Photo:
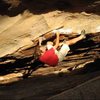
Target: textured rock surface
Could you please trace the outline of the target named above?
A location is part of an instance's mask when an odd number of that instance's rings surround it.
[[[92,14],[88,15],[88,16],[83,13],[76,13],[74,14],[70,13],[66,13],[59,11],[55,11],[46,14],[38,15],[29,15],[26,11],[26,15],[19,15],[15,17],[11,17],[11,18],[7,16],[1,16],[2,21],[1,22],[0,27],[1,25],[0,36],[0,55],[1,57],[14,52],[15,51],[20,48],[23,48],[25,46],[29,46],[29,47],[33,45],[33,42],[31,40],[35,39],[36,37],[40,36],[40,35],[45,33],[52,29],[54,29],[60,26],[64,25],[64,28],[70,28],[74,31],[72,32],[79,32],[83,29],[86,29],[86,32],[91,33],[93,33],[97,31],[96,28],[99,27],[100,27],[100,17],[98,15],[94,15]]]
[[[0,96],[1,100],[23,100],[21,99],[28,100],[48,100],[46,99],[54,100],[58,100],[58,97],[61,100],[62,98],[66,100],[77,98],[81,100],[82,98],[97,99],[97,100],[100,99],[99,95],[100,91],[100,86],[99,88],[100,80],[100,71],[95,71],[97,72],[87,72],[83,74],[84,73],[79,72],[76,74],[71,75],[65,74],[61,74],[57,75],[53,74],[44,76],[35,76],[32,78],[26,79],[15,83],[3,85],[0,85]]]
[[[1,4],[0,9],[0,96],[1,100],[23,100],[21,99],[28,100],[44,100],[48,99],[52,100],[62,99],[62,98],[66,100],[76,98],[80,99],[84,98],[95,99],[100,99],[99,93],[100,87],[99,85],[100,81],[100,53],[99,54],[100,48],[100,10],[99,8],[100,4],[100,0],[93,0],[89,1],[85,0],[74,0],[76,1],[70,0],[35,0],[31,1],[25,0],[2,0],[0,3]],[[63,62],[59,63],[58,66],[54,67],[45,65],[46,66],[42,66],[36,70],[33,69],[33,72],[30,79],[22,79],[23,74],[28,68],[27,64],[31,64],[32,67],[34,67],[34,59],[36,59],[36,52],[38,43],[37,38],[42,35],[44,35],[48,41],[50,36],[49,32],[53,29],[55,29],[62,26],[65,29],[72,29],[74,33],[80,33],[81,29],[85,29],[87,33],[87,38],[80,42],[75,45],[71,46],[71,50]],[[76,36],[70,35],[66,39],[75,37]],[[43,34],[48,33],[47,36]],[[55,35],[53,33],[51,37]]]
[[[7,0],[10,2],[4,3],[6,2],[1,2],[2,5],[0,11],[1,12],[0,19],[0,48],[0,57],[4,56],[8,54],[12,53],[18,49],[21,48],[29,46],[29,48],[33,44],[31,40],[41,35],[42,34],[44,34],[50,30],[60,26],[64,24],[64,28],[70,28],[74,31],[72,32],[79,32],[83,29],[87,29],[85,30],[89,33],[93,33],[97,31],[100,31],[100,17],[97,12],[99,12],[100,10],[99,10],[98,6],[100,3],[99,1],[95,1],[87,2],[80,0],[75,1],[69,0],[66,1],[62,0],[63,1],[55,0],[53,2],[49,0],[47,1],[43,0],[37,1],[37,0],[33,2],[28,2],[27,0],[21,1],[21,3],[22,4],[17,7],[16,5],[15,8],[11,8],[9,11],[8,7],[11,6],[6,4],[16,4],[16,2],[14,1],[19,1],[21,0]],[[93,8],[96,7],[98,8],[95,8],[96,12],[92,11]],[[88,8],[89,6],[91,9],[87,11],[86,9]],[[65,6],[71,7],[71,9],[69,9]],[[46,4],[46,8],[43,8],[45,4]],[[22,12],[17,13],[17,11],[20,11]],[[51,11],[51,5],[53,9]],[[37,6],[32,6],[32,4],[35,5]],[[34,14],[35,12],[33,11],[36,11],[36,14]],[[60,10],[59,7],[62,7]],[[27,9],[27,10],[23,10],[25,9]],[[40,13],[40,14],[37,13],[41,12]],[[96,6],[93,6],[94,5]],[[45,11],[46,10],[48,11]],[[17,15],[14,15],[15,14]]]

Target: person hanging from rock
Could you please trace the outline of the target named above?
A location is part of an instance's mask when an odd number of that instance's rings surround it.
[[[69,46],[74,44],[81,40],[86,38],[85,34],[85,30],[82,30],[81,35],[77,37],[67,41],[64,40],[64,42],[60,43],[60,41],[59,37],[60,33],[58,32],[56,32],[56,42],[54,46],[53,42],[49,41],[47,42],[46,47],[46,48],[43,46],[40,47],[41,53],[39,59],[42,63],[52,66],[56,66],[59,62],[63,61],[65,57],[68,53],[70,51],[70,47]],[[59,46],[60,44],[61,46],[60,50],[57,50],[57,49]],[[40,41],[41,43],[41,40]]]
[[[27,71],[29,72],[22,77],[26,78],[27,77],[35,70],[40,66],[43,66],[45,64],[52,66],[56,66],[59,62],[63,61],[65,57],[68,53],[70,51],[70,47],[69,46],[74,44],[81,40],[86,38],[85,34],[85,30],[82,30],[80,35],[78,37],[71,39],[67,41],[65,40],[62,42],[60,42],[60,33],[58,31],[54,31],[52,32],[56,34],[56,41],[55,46],[53,42],[49,41],[47,42],[45,46],[42,46],[41,44],[44,39],[45,38],[41,38],[40,36],[39,41],[40,50],[38,50],[39,52],[38,56],[39,55],[38,59],[35,60],[34,63],[31,64],[31,68]],[[59,46],[61,46],[60,50],[57,50]]]

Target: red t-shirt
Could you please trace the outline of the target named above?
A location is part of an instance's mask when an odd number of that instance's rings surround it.
[[[39,59],[41,59],[39,60],[46,64],[53,66],[56,66],[58,63],[58,57],[55,53],[54,48],[50,48],[52,49],[46,51],[43,55],[41,55]]]

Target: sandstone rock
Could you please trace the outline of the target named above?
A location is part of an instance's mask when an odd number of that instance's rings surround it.
[[[0,99],[20,100],[22,99],[26,100],[30,99],[35,100],[43,100],[50,99],[48,100],[69,99],[81,99],[85,98],[94,99],[99,99],[99,84],[100,84],[99,80],[100,71],[99,73],[100,68],[98,67],[100,64],[100,34],[100,2],[97,0],[92,0],[88,1],[84,0],[45,0],[35,0],[31,1],[25,0],[2,0],[0,3]],[[47,40],[52,39],[50,40],[54,41],[55,34],[50,33],[54,29],[61,27],[61,26],[65,26],[61,29],[71,29],[75,34],[60,36],[61,40],[72,38],[77,36],[77,33],[80,34],[81,30],[85,29],[87,34],[87,38],[73,46],[71,46],[71,50],[64,60],[64,61],[60,63],[54,67],[45,65],[34,69],[34,62],[37,57],[38,45],[38,39],[40,36],[44,36],[46,40],[44,40],[44,45]],[[30,78],[25,80],[23,77],[24,72],[31,70]],[[10,82],[12,84],[6,84]],[[93,80],[89,80],[93,78]]]

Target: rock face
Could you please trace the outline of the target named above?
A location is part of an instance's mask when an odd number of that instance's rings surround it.
[[[39,36],[43,34],[44,34],[50,30],[54,29],[63,25],[65,29],[70,28],[74,31],[72,32],[79,32],[83,29],[86,29],[86,32],[89,33],[94,33],[98,31],[99,31],[100,24],[99,26],[100,21],[100,17],[97,15],[90,14],[88,15],[84,13],[74,13],[76,14],[66,12],[58,11],[53,11],[55,12],[50,12],[45,14],[39,15],[29,15],[30,13],[25,12],[24,14],[13,17],[3,16],[1,16],[1,21],[0,40],[1,41],[0,46],[0,57],[1,57],[14,52],[15,51],[20,48],[23,48],[24,46],[29,47],[33,45],[32,39],[33,40]],[[88,19],[90,20],[87,20]]]
[[[26,0],[21,1],[17,0],[8,0],[8,2],[2,1],[1,4],[2,4],[0,12],[1,12],[0,19],[0,42],[1,40],[0,47],[0,57],[10,54],[16,51],[17,49],[25,47],[29,47],[33,45],[33,42],[30,40],[34,40],[34,39],[42,34],[44,34],[50,30],[58,27],[63,25],[65,29],[66,28],[70,28],[74,31],[72,32],[79,32],[83,29],[86,29],[86,32],[89,33],[94,33],[100,31],[100,16],[96,14],[99,12],[99,8],[98,7],[100,3],[99,1],[93,1],[89,2],[80,0],[75,1],[69,0],[66,1],[62,0],[56,0],[52,1],[48,0],[49,1],[41,0],[36,0],[32,2],[32,1],[30,2]],[[95,12],[92,11],[93,7],[96,7]],[[9,9],[10,5],[14,5],[13,6],[9,11]],[[17,13],[17,11],[21,11],[22,8],[23,10],[21,14],[21,12]],[[36,14],[34,14],[35,12],[33,11],[36,11]],[[60,6],[61,8],[61,9],[59,8]],[[40,14],[37,13],[41,12],[40,13]],[[14,6],[15,5],[16,3],[16,6]]]
[[[27,100],[28,96],[29,97],[33,99],[38,99],[38,100],[42,98],[42,100],[47,99],[52,100],[60,98],[67,99],[72,99],[74,98],[70,98],[75,92],[75,97],[79,96],[78,100],[79,99],[83,97],[86,98],[87,94],[80,95],[80,91],[78,90],[82,90],[82,94],[85,91],[89,91],[84,89],[90,86],[89,90],[94,88],[91,87],[95,86],[95,89],[99,89],[99,78],[96,78],[96,77],[100,75],[98,72],[100,69],[97,65],[100,65],[100,52],[99,54],[100,48],[100,11],[99,7],[100,5],[100,1],[98,0],[92,0],[90,1],[84,0],[36,0],[31,1],[27,0],[2,0],[0,3],[1,7],[0,8],[0,69],[0,84],[3,84],[9,82],[21,80],[17,77],[22,77],[22,72],[27,71],[28,67],[32,67],[33,69],[32,77],[37,75],[37,82],[33,77],[34,81],[29,81],[34,83],[34,82],[38,83],[38,77],[40,76],[39,82],[44,85],[41,86],[41,92],[39,89],[33,94],[32,95],[32,91],[29,87],[29,92],[31,92],[31,94],[27,93],[27,91],[28,87],[26,85],[24,90],[19,93],[15,88],[17,96],[13,96],[13,98],[11,98],[13,89],[10,91],[10,95],[4,98],[6,99],[8,98],[14,100],[19,100],[23,99]],[[43,36],[47,39],[44,41],[44,45],[47,40],[53,39],[51,40],[54,41],[55,34],[51,34],[51,30],[55,29],[60,27],[63,26],[63,29],[71,29],[75,35],[71,34],[66,36],[67,37],[63,36],[59,39],[68,39],[73,38],[77,36],[76,34],[81,32],[81,30],[85,29],[87,34],[87,38],[83,40],[72,46],[71,45],[71,50],[63,62],[59,63],[59,65],[55,67],[44,65],[46,66],[41,66],[44,68],[39,68],[34,70],[34,60],[35,60],[37,56],[38,46],[38,37]],[[70,81],[70,75],[76,75],[75,77],[79,76],[81,80],[81,82],[76,78],[74,78],[78,80],[76,82],[73,78],[72,80],[72,84],[67,84],[67,85],[63,83],[62,82],[60,77],[62,77],[65,83]],[[42,78],[45,77],[46,74],[46,78],[54,79],[55,80],[53,84],[51,82],[48,80],[43,79],[45,81],[41,82]],[[0,95],[0,99],[1,98],[9,91],[6,91]],[[62,74],[65,73],[69,75],[69,77],[66,81],[66,77]],[[91,94],[94,98],[95,95],[98,99],[99,97],[98,92],[97,95]],[[95,78],[96,79],[92,80],[84,84],[83,83],[93,78]],[[84,77],[82,81],[82,77],[78,74],[82,73]],[[36,88],[40,87],[39,84],[35,84]],[[58,75],[52,78],[51,74],[56,75],[54,74]],[[59,82],[60,81],[61,81],[57,86],[55,85],[54,84]],[[85,75],[84,73],[88,73],[89,70],[90,74]],[[20,83],[19,84],[22,85],[27,81]],[[45,89],[45,86],[49,87],[47,88],[49,89]],[[6,88],[1,87],[2,89],[1,91]],[[33,88],[31,89],[36,90],[34,86]],[[28,81],[27,84],[31,84]],[[53,85],[47,85],[51,83]],[[20,91],[20,86],[18,85],[19,89]],[[53,89],[55,86],[55,92]],[[16,82],[14,86],[15,87],[16,87]],[[89,78],[88,77],[87,79],[88,75],[90,75]],[[48,84],[44,83],[45,82],[49,83]],[[46,91],[47,92],[45,94],[44,91]],[[80,69],[82,69],[83,68],[82,72]],[[56,78],[59,77],[59,80]],[[9,89],[9,85],[7,88]],[[95,83],[97,86],[94,85]],[[78,86],[79,84],[79,87],[75,87]],[[62,94],[57,94],[60,93]],[[55,95],[54,97],[52,96]]]
[[[51,30],[64,26],[63,29],[70,29],[75,33],[80,33],[82,29],[85,29],[87,34],[91,33],[92,34],[89,36],[94,44],[91,46],[98,45],[99,41],[100,23],[99,9],[98,7],[100,4],[100,2],[98,1],[93,1],[89,2],[80,0],[75,1],[69,0],[53,0],[55,1],[47,0],[49,1],[41,0],[43,1],[39,0],[30,1],[30,2],[26,0],[21,1],[17,0],[9,0],[7,1],[3,0],[5,1],[0,1],[2,6],[1,5],[0,14],[1,12],[0,19],[0,58],[1,56],[0,61],[1,67],[8,66],[16,66],[17,63],[22,59],[23,62],[25,58],[27,60],[23,66],[27,65],[26,64],[31,62],[31,60],[36,58],[36,51],[38,44],[37,38],[42,35],[44,35],[46,38],[47,41],[50,37],[50,34],[49,34]],[[92,33],[96,33],[97,35],[92,35],[93,34]],[[51,37],[55,35],[53,33]],[[70,36],[75,37],[75,36],[70,35]],[[91,45],[91,41],[90,43],[89,45]],[[86,45],[88,42],[87,40]],[[98,47],[95,48],[99,48],[99,45]],[[88,48],[87,46],[85,49]],[[95,7],[95,12],[94,10]],[[98,50],[97,53],[98,55]],[[11,64],[16,64],[14,65]]]

